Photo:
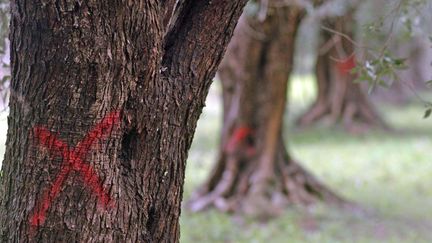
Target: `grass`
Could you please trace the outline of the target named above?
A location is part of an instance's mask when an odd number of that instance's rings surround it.
[[[374,130],[364,135],[352,136],[337,128],[322,127],[303,131],[299,131],[291,126],[291,118],[297,116],[310,104],[315,92],[311,77],[294,78],[290,95],[292,99],[287,118],[284,136],[294,157],[335,191],[372,212],[368,214],[361,214],[339,210],[322,204],[307,208],[290,207],[282,216],[264,224],[247,219],[240,219],[211,210],[203,213],[193,213],[183,210],[181,218],[181,242],[326,242],[432,242],[432,143],[432,119],[422,119],[424,110],[421,104],[415,103],[402,107],[383,106],[379,107],[385,118],[397,131],[389,133]],[[219,89],[216,85],[210,93],[206,108],[199,122],[188,162],[185,185],[185,200],[189,198],[194,189],[201,184],[211,169],[215,159],[220,123],[221,106],[218,102]]]

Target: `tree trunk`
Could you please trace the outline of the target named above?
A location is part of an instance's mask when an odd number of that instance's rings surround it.
[[[341,121],[347,130],[354,133],[364,132],[370,128],[388,128],[370,102],[367,95],[359,83],[354,83],[356,76],[350,71],[356,66],[355,48],[353,42],[353,24],[352,13],[351,13],[332,21],[328,21],[327,25],[330,25],[332,29],[349,37],[351,40],[338,34],[334,34],[327,31],[322,33],[323,41],[318,56],[316,66],[316,73],[318,93],[316,100],[309,110],[298,119],[297,124],[303,127],[322,121],[330,125],[333,125]]]
[[[289,203],[308,204],[320,200],[340,202],[340,198],[321,184],[311,175],[297,164],[287,153],[282,138],[283,115],[285,110],[287,83],[292,67],[294,44],[298,26],[302,16],[302,11],[295,7],[285,7],[281,8],[268,8],[265,20],[261,21],[254,15],[245,13],[241,18],[218,72],[223,85],[224,117],[219,155],[216,166],[206,183],[193,196],[189,206],[194,211],[213,206],[223,211],[243,213],[265,218],[275,216]]]
[[[246,1],[217,0],[183,1],[174,6],[175,1],[61,1],[30,4],[20,0],[11,2],[12,80],[8,135],[0,189],[1,196],[0,229],[1,242],[177,242],[179,238],[179,218],[186,157],[210,84]]]

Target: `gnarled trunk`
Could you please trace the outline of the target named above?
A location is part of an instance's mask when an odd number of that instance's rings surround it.
[[[321,121],[331,125],[335,124],[341,121],[347,130],[354,133],[362,132],[370,128],[387,128],[387,126],[381,118],[369,100],[367,95],[359,83],[354,83],[356,76],[350,71],[356,66],[356,60],[354,44],[352,43],[353,37],[353,26],[352,13],[332,21],[327,21],[331,28],[351,38],[351,40],[338,34],[334,34],[327,31],[322,33],[322,46],[320,47],[316,65],[316,73],[318,93],[316,100],[312,106],[296,121],[299,126],[308,126]]]
[[[1,242],[178,242],[180,209],[186,157],[208,89],[246,1],[215,0],[180,1],[174,9],[175,1],[136,0],[132,1],[47,1],[36,3],[20,0],[14,0],[11,4],[12,78],[8,135],[0,189],[1,195],[0,228]]]
[[[319,200],[341,202],[340,198],[325,187],[306,171],[297,164],[287,153],[282,138],[283,115],[285,110],[288,78],[291,72],[295,38],[298,26],[302,16],[302,11],[295,7],[284,7],[282,8],[269,8],[265,20],[261,21],[255,16],[244,14],[241,18],[218,73],[223,85],[224,117],[219,155],[217,163],[208,180],[193,196],[189,205],[192,210],[200,210],[212,206],[224,211],[245,213],[261,217],[275,216],[288,204],[292,203],[301,204],[309,204]]]

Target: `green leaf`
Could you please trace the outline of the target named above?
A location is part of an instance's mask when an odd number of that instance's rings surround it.
[[[424,119],[428,118],[428,116],[429,118],[432,113],[432,108],[428,108],[425,112],[424,117]]]
[[[6,81],[10,80],[11,76],[10,75],[6,75],[0,80],[0,84],[2,84],[6,83]]]

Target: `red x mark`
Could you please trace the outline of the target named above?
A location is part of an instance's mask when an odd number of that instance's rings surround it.
[[[96,140],[101,139],[108,136],[116,123],[118,123],[120,116],[120,112],[113,112],[109,114],[99,123],[77,144],[75,148],[71,148],[64,142],[58,139],[55,134],[43,127],[36,127],[33,129],[35,138],[39,141],[39,143],[49,149],[53,156],[58,156],[62,157],[64,161],[60,171],[50,189],[44,192],[41,204],[35,208],[35,211],[29,221],[34,228],[43,224],[46,218],[46,213],[54,199],[58,196],[62,185],[72,171],[76,171],[80,173],[84,181],[96,195],[99,201],[104,207],[108,207],[111,201],[110,197],[104,189],[100,180],[97,174],[92,167],[84,162],[86,155]]]

